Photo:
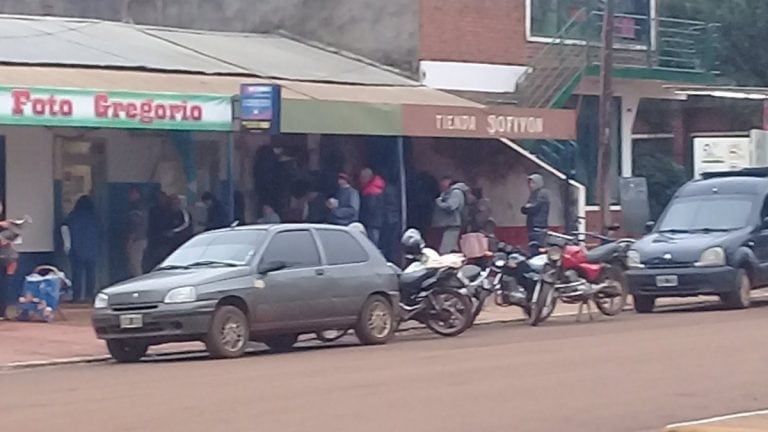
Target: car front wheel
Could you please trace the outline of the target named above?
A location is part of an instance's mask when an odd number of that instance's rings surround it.
[[[745,309],[749,307],[751,303],[751,294],[752,284],[747,271],[739,268],[737,280],[737,286],[735,290],[721,296],[721,301],[726,308],[731,309]]]
[[[226,305],[216,309],[207,335],[204,342],[211,357],[216,358],[234,358],[242,356],[246,350],[249,339],[249,325],[245,314],[238,308],[234,306]]]
[[[107,347],[110,354],[118,363],[131,363],[138,362],[146,353],[148,349],[147,345],[142,343],[118,340],[109,340],[107,343]]]
[[[656,298],[649,296],[633,295],[633,305],[636,312],[641,314],[652,313],[655,307]]]
[[[367,299],[361,311],[359,319],[354,332],[362,344],[369,345],[386,344],[393,336],[396,329],[397,321],[392,304],[385,298],[379,295],[373,295]]]

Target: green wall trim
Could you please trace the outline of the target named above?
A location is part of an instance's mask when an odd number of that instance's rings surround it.
[[[359,102],[326,101],[318,100],[298,100],[284,99],[282,103],[281,128],[281,133],[302,133],[360,135],[372,135],[399,136],[403,133],[401,105],[389,104],[378,104]]]

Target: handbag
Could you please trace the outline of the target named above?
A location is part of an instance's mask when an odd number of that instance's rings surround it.
[[[484,256],[488,251],[488,239],[483,233],[468,233],[461,236],[460,241],[460,247],[463,254],[468,258],[479,258]]]

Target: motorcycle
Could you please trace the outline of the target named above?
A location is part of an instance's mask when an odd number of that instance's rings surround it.
[[[487,299],[492,296],[496,305],[503,308],[514,306],[521,308],[530,319],[531,301],[536,288],[541,282],[540,274],[546,262],[546,256],[542,254],[530,257],[517,248],[500,243],[483,273],[484,281],[472,292],[475,299],[473,318],[474,321],[481,311]]]
[[[587,307],[590,321],[593,319],[590,302],[595,303],[598,310],[605,316],[615,316],[622,312],[625,305],[628,293],[624,276],[626,269],[626,254],[635,240],[629,239],[616,240],[593,233],[576,233],[569,235],[547,232],[546,262],[541,272],[542,281],[535,290],[531,307],[531,325],[535,326],[546,320],[555,308],[557,302],[579,305],[578,320],[580,320],[583,307]],[[598,239],[602,244],[588,252],[580,239],[590,237]]]
[[[476,279],[475,269],[464,269],[465,259],[461,254],[452,254],[441,256],[431,249],[424,249],[420,260],[410,264],[400,275],[400,290],[401,294],[400,315],[401,322],[415,320],[425,325],[433,332],[442,336],[451,337],[460,335],[472,325],[472,304],[467,287],[471,282],[469,278]]]

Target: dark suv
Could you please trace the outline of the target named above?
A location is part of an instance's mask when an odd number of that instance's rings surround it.
[[[725,306],[732,309],[747,308],[750,304],[750,290],[768,285],[768,168],[751,168],[738,171],[705,174],[703,179],[690,181],[677,192],[650,233],[636,243],[628,253],[628,266],[627,279],[637,313],[653,312],[656,298],[718,295]]]

